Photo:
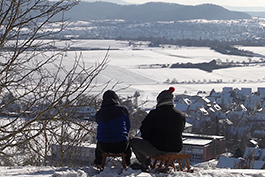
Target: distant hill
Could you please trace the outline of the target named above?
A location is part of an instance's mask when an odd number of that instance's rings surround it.
[[[174,3],[159,3],[152,2],[139,5],[120,5],[115,3],[105,2],[80,2],[80,4],[74,7],[64,15],[72,21],[76,21],[80,20],[85,21],[92,20],[115,19],[122,19],[130,21],[141,21],[145,22],[160,21],[169,21],[184,20],[197,19],[218,20],[241,19],[248,19],[252,17],[248,14],[243,12],[230,11],[220,6],[212,4],[206,4],[194,6],[190,6],[182,5]]]
[[[258,17],[265,18],[265,11],[262,11],[258,12],[245,12],[251,15],[252,16]]]

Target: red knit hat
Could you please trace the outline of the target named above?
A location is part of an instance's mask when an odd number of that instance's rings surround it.
[[[168,102],[172,101],[173,104],[173,94],[172,94],[175,90],[175,88],[173,87],[169,87],[169,89],[167,90],[162,91],[157,97],[157,103],[160,104],[163,102]]]

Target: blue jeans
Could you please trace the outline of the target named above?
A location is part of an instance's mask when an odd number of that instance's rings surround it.
[[[147,140],[145,140],[140,137],[135,137],[131,139],[130,140],[130,146],[131,146],[133,151],[136,156],[137,160],[142,164],[147,165],[149,164],[149,157],[151,157],[159,155],[165,154],[168,152],[161,151],[157,149]]]

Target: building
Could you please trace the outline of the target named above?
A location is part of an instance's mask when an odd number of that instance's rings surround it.
[[[256,147],[247,147],[244,154],[243,158],[248,162],[249,168],[254,169],[265,169],[265,149],[261,148],[260,149],[257,145]]]
[[[182,153],[191,155],[191,158],[188,160],[192,163],[197,163],[204,162],[209,160],[214,159],[219,155],[225,152],[225,150],[226,140],[224,136],[204,135],[197,134],[183,133],[183,146]]]
[[[220,158],[217,165],[217,168],[222,168],[241,169],[265,169],[265,149],[261,148],[258,148],[257,146],[255,147],[247,147],[243,156],[243,158],[238,158],[222,156]]]
[[[192,129],[193,125],[187,122],[185,124],[184,132],[187,133],[191,133],[192,131]]]
[[[225,145],[226,141],[223,136],[205,135],[194,134],[188,133],[183,133],[183,148],[181,153],[191,155],[189,160],[191,164],[203,162],[214,159],[219,155],[225,152]],[[65,164],[69,165],[70,164],[93,164],[95,157],[95,150],[96,144],[87,144],[89,145],[76,146],[62,145],[64,146],[56,145],[52,145],[51,152],[52,156],[51,158],[53,164],[58,164],[61,160]],[[63,155],[61,158],[61,153]]]
[[[257,88],[259,96],[264,97],[265,97],[265,87],[259,87]]]

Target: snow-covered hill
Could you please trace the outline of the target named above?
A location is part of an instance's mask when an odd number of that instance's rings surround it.
[[[169,66],[174,63],[195,63],[208,62],[214,59],[226,62],[239,62],[259,61],[264,59],[257,57],[250,58],[240,56],[224,55],[216,52],[206,47],[189,47],[167,46],[153,48],[147,47],[147,43],[139,42],[129,45],[129,41],[99,40],[82,40],[74,42],[73,47],[80,47],[84,62],[88,65],[93,65],[95,61],[99,61],[105,57],[107,50],[88,50],[92,48],[99,48],[106,49],[109,47],[117,50],[110,50],[108,53],[110,62],[107,67],[96,79],[97,83],[104,83],[110,80],[112,81],[109,88],[118,82],[119,83],[114,90],[120,90],[118,93],[125,97],[133,95],[135,91],[140,91],[140,100],[149,100],[150,106],[155,105],[155,98],[160,91],[166,89],[172,85],[176,88],[176,94],[195,94],[199,91],[204,91],[208,94],[213,88],[217,91],[221,91],[223,87],[229,86],[230,87],[241,88],[243,87],[252,88],[253,93],[259,87],[265,87],[265,65],[260,64],[242,67],[229,68],[216,70],[209,72],[197,69],[185,69],[183,68],[175,69],[167,67],[161,67],[162,65]],[[79,51],[68,51],[63,64],[70,67],[74,57]],[[242,49],[249,50],[259,54],[265,55],[265,47],[239,47]],[[62,46],[67,44],[61,43]],[[124,90],[119,89],[128,88]]]
[[[230,62],[248,62],[251,60],[262,60],[262,58],[255,57],[251,58],[245,57],[223,55],[216,52],[205,47],[201,48],[191,47],[165,46],[154,48],[147,47],[147,43],[143,42],[136,42],[132,44],[128,41],[100,40],[82,40],[74,42],[73,47],[79,48],[81,51],[66,51],[63,64],[67,68],[71,68],[74,59],[77,53],[81,53],[85,65],[90,66],[103,59],[107,53],[107,50],[102,50],[109,47],[116,50],[109,50],[108,55],[110,60],[107,67],[96,79],[97,84],[101,84],[111,80],[108,89],[117,83],[119,83],[113,90],[118,90],[118,94],[125,97],[133,95],[135,91],[141,92],[140,101],[149,100],[147,107],[152,108],[155,104],[155,98],[160,91],[166,89],[170,86],[176,87],[176,94],[196,94],[200,89],[209,93],[212,89],[219,91],[225,86],[241,88],[244,87],[252,88],[254,92],[259,87],[265,87],[265,68],[264,64],[259,64],[243,67],[222,69],[211,72],[207,72],[197,69],[172,69],[168,67],[160,67],[163,66],[168,66],[174,63],[193,63],[208,62],[214,59]],[[171,176],[193,177],[198,176],[213,176],[222,177],[226,176],[233,177],[248,177],[252,176],[259,177],[265,177],[265,170],[236,170],[216,168],[217,161],[213,161],[192,165],[195,170],[194,173],[178,172],[172,172],[169,174],[161,174],[152,172],[148,173],[144,173],[140,171],[136,171],[129,168],[124,170],[120,167],[115,168],[111,168],[107,164],[105,170],[100,173],[91,166],[86,166],[78,168],[74,168],[66,167],[62,168],[56,167],[34,167],[30,166],[18,167],[0,167],[0,176],[4,176],[29,177],[33,176],[46,177],[50,176],[57,177],[113,176]],[[261,55],[265,55],[265,47],[239,47],[246,50],[250,50]],[[56,43],[58,47],[68,46],[67,42],[72,42],[74,41],[65,41]],[[101,91],[102,87],[97,87],[91,93],[97,93]],[[91,48],[100,48],[101,50],[91,50]],[[172,81],[178,81],[173,84]],[[218,80],[220,82],[212,82]],[[127,89],[119,90],[123,88]]]

